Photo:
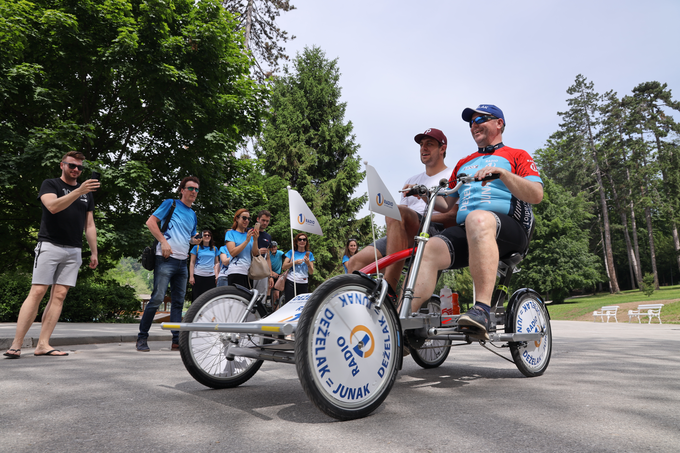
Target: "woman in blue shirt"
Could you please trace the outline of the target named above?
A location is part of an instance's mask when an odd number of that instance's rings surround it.
[[[347,266],[346,264],[353,255],[355,255],[358,250],[358,244],[356,239],[350,238],[347,242],[342,260],[342,264],[344,269],[344,273],[347,274],[348,272]]]
[[[210,230],[206,229],[202,231],[202,244],[194,246],[190,253],[189,282],[192,286],[192,302],[209,289],[215,288],[216,284],[216,273],[218,269],[218,248],[214,246],[214,241]]]
[[[259,255],[259,248],[253,248],[253,241],[257,241],[259,236],[259,232],[252,228],[248,228],[250,221],[250,215],[248,209],[238,209],[235,214],[232,229],[227,231],[225,238],[225,244],[231,257],[231,260],[227,272],[228,284],[232,286],[237,284],[250,289],[252,286],[248,278],[248,273],[251,262],[253,256]]]
[[[301,294],[308,292],[308,279],[309,275],[313,274],[314,269],[313,265],[314,257],[310,250],[307,233],[298,233],[293,240],[296,247],[296,251],[288,251],[285,255],[282,270],[292,269],[288,273],[284,290],[286,302],[294,298],[296,293]]]

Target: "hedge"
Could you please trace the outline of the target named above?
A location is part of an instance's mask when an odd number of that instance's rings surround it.
[[[97,278],[88,280],[79,280],[76,287],[70,289],[66,298],[59,321],[64,322],[135,322],[135,317],[142,305],[136,295],[133,287],[121,285],[114,281]],[[0,322],[16,322],[22,304],[31,289],[31,275],[16,272],[12,273],[0,274]],[[49,290],[41,302],[36,321],[40,321],[44,309],[49,299]]]

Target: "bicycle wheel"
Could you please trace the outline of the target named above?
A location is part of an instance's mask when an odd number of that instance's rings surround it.
[[[427,369],[439,367],[448,357],[450,350],[451,340],[446,340],[426,339],[422,342],[418,342],[415,344],[409,340],[408,345],[412,358],[420,366]],[[421,312],[425,307],[427,313],[441,313],[440,302],[438,298],[431,298],[424,307],[421,307]]]
[[[541,376],[549,364],[552,348],[552,338],[549,314],[540,296],[532,290],[524,289],[516,292],[510,302],[510,309],[507,316],[510,322],[506,322],[506,333],[510,328],[510,332],[521,333],[544,332],[545,334],[541,340],[525,342],[510,342],[509,345],[513,359],[518,369],[527,377]]]
[[[296,367],[303,388],[310,399],[323,413],[340,420],[349,420],[367,416],[382,403],[393,386],[401,361],[402,345],[398,319],[391,303],[384,303],[379,310],[369,300],[367,296],[374,291],[375,283],[368,279],[357,275],[342,275],[334,278],[321,285],[311,296],[304,307],[296,331]]]
[[[262,365],[262,360],[236,356],[233,360],[227,360],[226,351],[230,343],[230,332],[180,331],[179,341],[181,358],[188,372],[200,383],[211,388],[230,388],[240,385],[252,377]],[[231,286],[213,288],[202,295],[191,305],[185,316],[184,323],[200,322],[231,323],[239,322],[250,300],[248,293]],[[240,334],[239,347],[260,346],[263,342],[263,337]],[[257,320],[264,314],[260,305],[255,314],[248,313],[245,322]]]

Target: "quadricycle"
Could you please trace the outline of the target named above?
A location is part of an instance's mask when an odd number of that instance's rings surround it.
[[[327,280],[311,293],[298,295],[277,311],[267,314],[262,293],[239,286],[219,287],[206,292],[191,305],[182,323],[163,323],[162,328],[180,331],[180,354],[187,371],[201,384],[218,389],[236,387],[248,381],[260,368],[265,360],[295,365],[303,389],[312,402],[324,413],[339,420],[349,420],[367,416],[382,404],[392,388],[403,362],[405,349],[417,364],[424,368],[437,368],[445,362],[452,347],[476,343],[514,363],[524,376],[533,377],[544,373],[549,363],[552,350],[552,338],[549,314],[541,297],[536,291],[526,288],[515,291],[506,303],[510,281],[527,251],[500,258],[497,269],[498,281],[493,297],[488,338],[481,338],[457,323],[458,315],[442,315],[439,298],[434,296],[415,313],[410,309],[427,234],[436,198],[453,193],[474,179],[461,174],[454,189],[447,189],[446,179],[436,187],[417,186],[410,189],[428,201],[428,207],[413,248],[386,257],[354,274],[338,276]],[[402,294],[394,304],[388,295],[388,285],[376,268],[380,269],[409,257]],[[502,355],[488,346],[510,352]]]

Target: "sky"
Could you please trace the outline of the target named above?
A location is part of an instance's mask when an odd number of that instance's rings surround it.
[[[279,27],[297,37],[284,45],[292,58],[306,47],[319,46],[330,60],[337,59],[340,72],[341,100],[347,104],[345,121],[352,124],[361,159],[373,165],[396,200],[406,178],[424,170],[414,136],[430,127],[441,129],[449,140],[446,162],[452,169],[461,158],[477,150],[468,125],[461,118],[462,109],[486,103],[495,104],[503,110],[507,125],[503,138],[504,144],[533,153],[544,146],[550,135],[559,129],[560,113],[567,110],[568,89],[580,73],[593,82],[596,92],[616,91],[619,97],[630,94],[635,86],[648,81],[667,83],[674,100],[680,100],[680,33],[677,28],[680,11],[680,0],[584,0],[556,1],[544,0],[482,1],[422,0],[418,2],[399,0],[290,0],[297,9],[281,15],[277,21]],[[367,193],[366,181],[357,188],[356,195]],[[376,224],[384,225],[383,216],[376,216]],[[365,207],[357,217],[369,215]]]

